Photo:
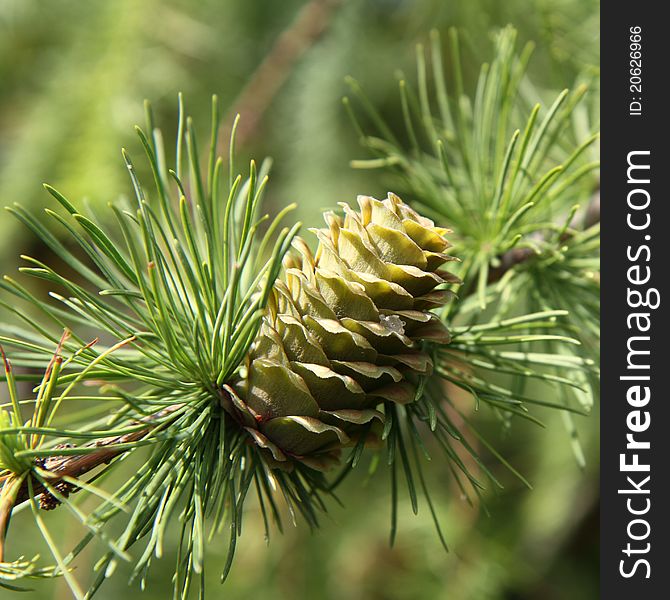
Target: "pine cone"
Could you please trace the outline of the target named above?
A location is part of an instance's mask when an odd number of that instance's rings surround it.
[[[324,215],[328,228],[312,230],[320,240],[315,256],[301,238],[294,240],[294,252],[285,258],[283,278],[277,280],[258,337],[248,355],[245,372],[239,380],[224,388],[243,425],[275,466],[290,467],[294,459],[316,468],[327,468],[338,460],[340,449],[379,429],[385,415],[375,408],[386,400],[402,404],[414,401],[419,377],[431,373],[432,362],[423,342],[446,344],[450,338],[445,325],[430,310],[445,304],[451,292],[435,288],[441,284],[458,282],[457,278],[439,267],[454,258],[444,253],[450,245],[443,236],[447,231],[415,212],[392,193],[385,201],[359,196],[360,213],[343,204],[344,220],[330,211]]]

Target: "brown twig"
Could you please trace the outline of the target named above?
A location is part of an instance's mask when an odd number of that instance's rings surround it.
[[[41,466],[43,470],[49,472],[48,480],[50,484],[55,485],[63,481],[63,477],[77,478],[112,460],[129,449],[125,448],[119,448],[115,446],[141,440],[148,435],[155,425],[150,424],[145,428],[131,433],[101,439],[86,447],[98,447],[99,451],[89,452],[81,454],[53,456],[46,458]],[[184,405],[179,404],[167,408],[147,417],[145,421],[154,421],[174,412]],[[16,498],[15,505],[29,499],[28,486],[26,481],[21,487]],[[33,489],[36,496],[44,494],[51,495],[41,482],[33,481]]]
[[[489,271],[488,283],[494,283],[498,281],[511,269],[535,256],[535,251],[530,248],[513,248],[499,257],[499,265]],[[600,222],[600,191],[596,190],[592,196],[581,220],[581,226],[577,225],[581,228],[586,229]]]
[[[6,480],[2,487],[0,495],[0,563],[5,561],[5,544],[6,536],[13,507],[16,503],[16,498],[21,484],[21,480],[16,478],[11,477]]]
[[[600,221],[600,212],[601,208],[600,203],[600,190],[598,189],[593,195],[585,213],[584,218],[584,228],[588,228],[594,225]]]
[[[62,494],[66,496],[78,489],[67,482],[63,478],[76,478],[91,471],[102,464],[107,463],[128,449],[115,449],[114,445],[136,441],[146,436],[152,428],[148,427],[139,431],[124,435],[107,438],[98,441],[93,445],[101,447],[100,451],[78,455],[49,457],[40,464],[42,470],[50,474],[44,478]],[[12,474],[5,478],[2,484],[0,499],[0,562],[4,561],[6,535],[9,527],[12,512],[14,507],[30,498],[28,479],[32,476],[29,472],[19,480]],[[42,482],[32,479],[31,483],[34,496],[40,498],[40,508],[47,510],[53,509],[61,503],[51,493]]]
[[[243,143],[253,136],[266,110],[287,79],[298,60],[318,41],[328,28],[335,10],[343,4],[343,0],[310,0],[298,13],[295,19],[280,35],[264,59],[254,72],[250,80],[242,90],[225,119],[222,129],[221,144],[227,144],[236,115],[240,113],[241,119],[236,134],[237,141]]]

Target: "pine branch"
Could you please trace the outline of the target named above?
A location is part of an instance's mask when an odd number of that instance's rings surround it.
[[[356,81],[349,80],[352,97],[343,99],[362,143],[374,158],[352,161],[354,168],[385,170],[388,183],[406,195],[414,205],[437,221],[447,224],[457,232],[456,242],[463,267],[457,274],[469,282],[468,292],[476,292],[482,309],[488,305],[488,283],[496,282],[515,265],[525,262],[536,253],[537,245],[559,228],[558,220],[565,215],[571,220],[577,203],[591,196],[598,164],[593,158],[598,133],[573,132],[571,126],[573,114],[588,92],[586,84],[558,93],[553,103],[545,108],[538,102],[528,111],[524,88],[526,67],[533,47],[528,43],[520,53],[515,52],[516,32],[510,26],[498,34],[493,61],[482,66],[475,90],[468,95],[462,76],[458,35],[455,29],[449,32],[452,77],[450,82],[442,61],[443,51],[439,34],[432,31],[429,52],[421,44],[417,48],[417,81],[414,85],[405,79],[399,81],[403,122],[387,123]],[[544,298],[543,309],[552,306],[554,299]]]
[[[142,579],[180,505],[182,531],[174,577],[176,597],[183,597],[204,569],[205,517],[211,515],[213,533],[229,526],[229,552],[222,575],[230,571],[248,492],[254,485],[268,530],[268,513],[281,525],[274,493],[281,493],[290,511],[317,528],[325,497],[357,465],[369,439],[383,442],[394,492],[392,538],[396,530],[398,484],[404,481],[416,513],[422,491],[441,538],[440,528],[418,453],[429,454],[422,437],[432,440],[465,490],[479,495],[483,486],[458,452],[465,451],[492,486],[502,485],[477,452],[480,444],[525,483],[523,478],[477,431],[444,391],[446,382],[468,393],[476,406],[484,404],[507,420],[514,415],[538,423],[527,407],[545,406],[582,414],[584,410],[545,399],[544,387],[580,388],[571,375],[592,370],[591,361],[567,354],[563,347],[576,344],[563,320],[568,312],[542,307],[528,314],[488,317],[470,297],[458,302],[458,327],[446,310],[434,311],[453,299],[451,288],[461,282],[446,266],[457,264],[443,227],[424,217],[392,193],[383,201],[361,195],[358,210],[343,206],[344,214],[324,213],[327,227],[315,231],[320,243],[316,254],[296,235],[299,224],[276,231],[289,206],[260,235],[259,207],[267,179],[265,167],[251,163],[247,179],[236,174],[232,147],[226,187],[222,158],[217,158],[218,110],[214,101],[207,176],[202,178],[196,134],[181,105],[175,168],[168,170],[161,136],[147,110],[149,136],[137,129],[154,175],[155,193],[147,196],[126,151],[123,155],[136,196],[134,206],[112,207],[119,227],[108,232],[53,188],[46,188],[68,215],[47,211],[91,260],[86,265],[39,220],[16,205],[10,210],[46,243],[78,276],[66,275],[29,256],[22,272],[54,285],[48,299],[39,298],[9,277],[0,286],[45,316],[41,323],[12,302],[2,302],[24,325],[9,328],[0,342],[17,349],[16,364],[31,368],[49,362],[43,379],[35,386],[34,416],[25,423],[10,362],[4,363],[13,413],[0,409],[0,466],[7,481],[21,481],[20,500],[29,500],[36,523],[75,595],[83,596],[67,568],[85,542],[63,558],[41,518],[35,498],[40,493],[44,509],[62,502],[89,530],[85,543],[95,535],[108,546],[89,596],[103,583],[114,560],[143,539],[146,545],[131,575]],[[111,494],[77,478],[107,463],[114,469],[122,452],[148,445],[147,461]],[[57,408],[72,400],[81,383],[100,416],[68,414],[67,426],[54,426]],[[78,487],[103,499],[88,517],[67,496]],[[131,512],[121,536],[112,541],[102,526],[124,512]],[[81,339],[93,327],[117,344],[102,349]],[[342,472],[332,483],[322,471],[342,462]],[[541,382],[538,396],[523,393],[526,380]],[[553,348],[537,354],[530,347],[547,344]],[[589,246],[588,236],[576,232],[579,243]],[[350,456],[341,462],[342,450],[352,445]],[[478,444],[471,444],[464,430],[471,430]],[[78,444],[63,448],[63,439]]]
[[[132,443],[144,439],[155,427],[150,425],[144,429],[127,434],[99,439],[85,447],[90,448],[95,447],[101,450],[94,452],[89,452],[79,455],[51,456],[39,461],[39,466],[49,474],[44,476],[50,485],[56,485],[65,478],[78,478],[105,464],[109,464],[113,459],[130,450],[126,448],[116,449],[115,445]],[[43,494],[45,505],[49,505],[51,501],[55,500],[52,495],[40,481],[33,483],[34,498]],[[181,408],[183,406],[178,404],[166,408],[146,418],[142,422],[149,422],[157,420],[170,414]],[[22,483],[14,504],[19,504],[29,499],[28,482]]]
[[[498,281],[511,269],[518,265],[522,264],[536,256],[536,252],[531,248],[527,247],[521,248],[512,248],[499,257],[499,265],[490,269],[488,279],[488,285]],[[587,207],[583,217],[581,228],[586,229],[600,222],[600,191],[597,191],[592,197]],[[569,235],[565,233],[565,239],[569,239]]]
[[[116,457],[132,450],[132,448],[114,448],[118,445],[123,445],[144,439],[155,427],[151,422],[156,421],[182,408],[183,404],[175,404],[159,411],[144,418],[135,424],[145,423],[149,424],[146,428],[126,434],[99,439],[84,447],[89,448],[101,448],[95,452],[87,452],[80,455],[54,455],[39,461],[39,466],[49,474],[44,477],[50,484],[55,485],[67,477],[72,478],[78,478],[92,471],[101,465],[108,464]],[[43,495],[47,506],[54,498],[41,482],[33,482],[34,497]],[[220,393],[222,406],[232,418],[239,419],[237,411],[233,408],[228,394]],[[28,482],[23,482],[12,504],[17,505],[29,499]],[[78,491],[77,487],[70,492]]]

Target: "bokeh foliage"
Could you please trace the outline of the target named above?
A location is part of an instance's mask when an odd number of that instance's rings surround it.
[[[142,120],[141,98],[152,97],[161,123],[175,123],[176,93],[183,90],[198,123],[206,123],[211,92],[219,93],[224,107],[231,105],[281,32],[290,25],[302,3],[296,1],[265,4],[233,1],[80,3],[63,0],[45,5],[33,0],[0,2],[0,195],[5,205],[17,201],[33,208],[47,203],[39,181],[48,181],[78,200],[87,195],[93,209],[130,190],[118,147],[133,146],[131,125]],[[579,421],[586,465],[583,472],[576,465],[558,415],[546,415],[546,431],[518,423],[508,432],[493,419],[480,425],[496,446],[535,486],[534,492],[525,491],[496,465],[490,466],[508,486],[499,497],[489,497],[486,511],[469,507],[449,485],[447,470],[430,469],[451,554],[441,553],[428,511],[402,519],[396,548],[387,546],[388,491],[382,478],[346,482],[347,509],[331,508],[333,522],[313,536],[303,527],[274,538],[268,551],[262,544],[262,522],[248,519],[237,562],[226,589],[227,598],[309,598],[593,598],[596,592],[597,415]],[[313,224],[321,209],[361,192],[384,196],[389,181],[375,171],[350,171],[347,161],[361,154],[357,136],[340,104],[346,74],[357,78],[387,121],[401,125],[403,117],[397,94],[397,75],[413,77],[416,41],[429,45],[428,29],[459,26],[462,38],[465,86],[474,87],[481,61],[490,58],[494,42],[491,31],[511,21],[519,30],[520,44],[533,39],[537,46],[529,66],[529,95],[550,101],[563,89],[597,77],[597,3],[560,0],[443,3],[438,0],[358,0],[333,9],[325,34],[302,55],[242,150],[242,154],[275,157],[275,167],[266,202],[278,208],[295,199],[308,226]],[[42,247],[5,215],[0,223],[3,272],[13,270],[15,257],[29,248]],[[156,562],[143,597],[167,598],[171,585]],[[104,592],[110,596],[140,593],[121,576],[111,580]],[[586,99],[582,122],[597,123],[597,88]],[[41,597],[66,597],[63,588],[39,586]],[[214,569],[209,587],[218,592]],[[217,546],[211,546],[212,562],[217,561]],[[22,514],[12,527],[20,530]]]

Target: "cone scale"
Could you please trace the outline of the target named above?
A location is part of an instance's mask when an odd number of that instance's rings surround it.
[[[251,349],[239,379],[224,386],[238,419],[273,466],[289,469],[295,460],[322,470],[338,462],[341,449],[358,441],[362,435],[369,437],[383,425],[384,415],[377,407],[388,401],[403,404],[414,402],[419,378],[432,372],[432,362],[425,343],[446,344],[450,339],[444,323],[430,310],[441,306],[450,298],[450,292],[438,286],[459,281],[442,266],[455,259],[445,253],[450,245],[444,236],[449,231],[422,217],[391,192],[383,202],[367,196],[358,196],[358,211],[343,203],[344,218],[330,212],[324,214],[327,228],[312,230],[319,242],[315,255],[301,238],[294,239],[293,250],[285,259],[283,276],[277,280],[258,336]]]

